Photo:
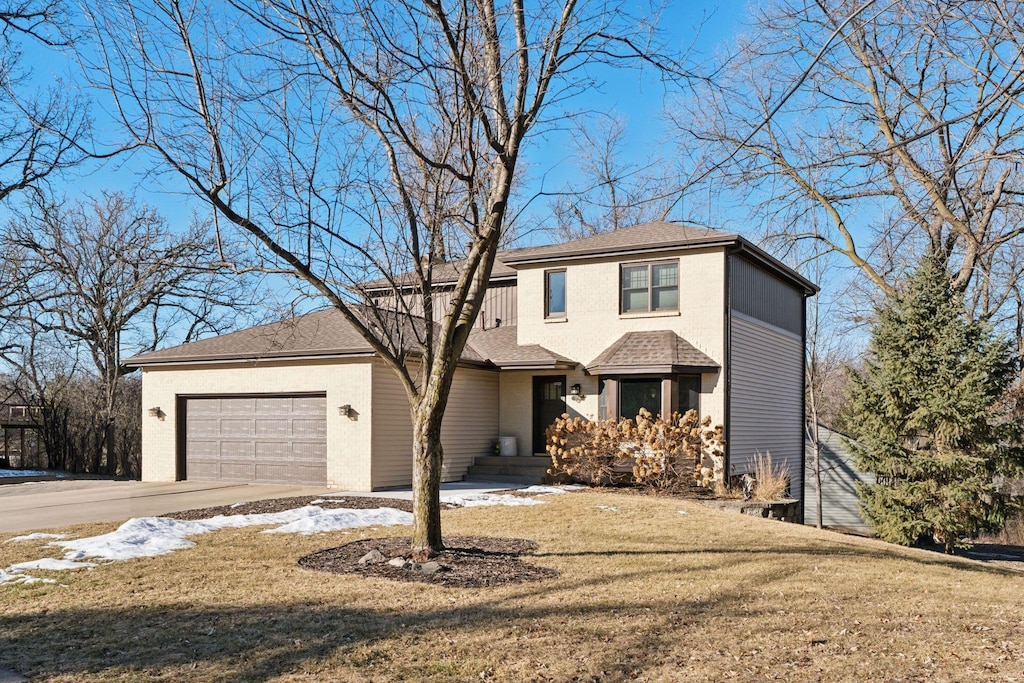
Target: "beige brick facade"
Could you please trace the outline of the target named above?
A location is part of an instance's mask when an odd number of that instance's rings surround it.
[[[371,406],[372,373],[369,358],[351,360],[307,360],[178,366],[155,366],[143,369],[142,480],[147,481],[172,481],[176,479],[177,455],[177,397],[206,395],[271,394],[325,392],[327,396],[327,478],[329,486],[355,490],[371,490],[370,448],[372,419]],[[354,420],[338,414],[337,406],[350,404],[358,414]],[[151,416],[148,410],[159,406],[162,417]]]

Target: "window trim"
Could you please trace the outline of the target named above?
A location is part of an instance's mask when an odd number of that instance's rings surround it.
[[[619,299],[619,314],[624,316],[643,315],[669,315],[678,313],[680,309],[680,283],[679,279],[680,265],[680,258],[645,261],[636,261],[619,263],[618,293]],[[652,309],[655,286],[653,282],[653,266],[674,264],[675,265],[677,272],[677,282],[675,286],[677,293],[677,300],[674,308]],[[645,310],[635,310],[625,311],[624,306],[625,296],[624,298],[623,273],[625,268],[647,267],[647,306]],[[667,289],[663,285],[658,289]]]
[[[544,320],[563,320],[567,318],[567,268],[556,268],[554,269],[546,269],[543,274],[544,280]],[[550,275],[560,273],[565,275],[563,283],[563,291],[564,305],[565,311],[552,313],[549,309],[550,301]]]
[[[679,377],[690,377],[697,378],[698,384],[698,404],[697,411],[700,416],[704,401],[703,373],[681,373],[646,373],[633,375],[627,374],[600,375],[598,379],[599,392],[599,419],[606,419],[611,418],[617,420],[625,419],[621,413],[621,385],[623,381],[634,380],[657,380],[661,382],[661,409],[658,413],[664,415],[679,412]],[[604,393],[604,411],[601,410],[601,393]]]

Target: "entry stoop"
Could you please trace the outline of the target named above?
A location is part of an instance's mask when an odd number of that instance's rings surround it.
[[[552,461],[548,456],[477,456],[473,465],[468,468],[464,481],[480,481],[503,482],[521,484],[541,484]]]

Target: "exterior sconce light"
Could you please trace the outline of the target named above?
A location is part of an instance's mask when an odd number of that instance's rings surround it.
[[[153,417],[162,418],[164,414],[160,407],[159,406],[148,409],[148,414]]]
[[[338,407],[339,415],[346,417],[351,417],[353,412],[352,408],[350,404],[346,404]]]
[[[577,383],[578,384],[573,384],[570,388],[570,395],[575,396],[582,396],[582,390],[581,385]]]

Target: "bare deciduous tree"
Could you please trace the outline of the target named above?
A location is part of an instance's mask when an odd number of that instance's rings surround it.
[[[666,187],[679,183],[671,180],[673,176],[665,160],[655,157],[643,165],[625,160],[627,127],[623,119],[609,115],[599,119],[596,124],[588,120],[579,122],[574,132],[579,180],[569,183],[551,204],[555,232],[563,240],[583,238],[660,218],[667,214],[673,196],[665,193]]]
[[[441,425],[455,370],[479,309],[505,225],[516,169],[530,136],[565,111],[559,105],[588,85],[599,65],[654,60],[647,16],[630,14],[628,3],[614,1],[580,5],[574,0],[530,6],[516,0],[501,5],[490,0],[321,3],[316,0],[238,0],[211,13],[204,3],[164,0],[104,5],[93,17],[99,59],[83,58],[94,80],[111,98],[133,143],[153,151],[163,169],[175,173],[225,221],[250,235],[269,266],[287,272],[328,300],[399,376],[409,399],[413,427],[414,555],[427,557],[442,548],[439,493],[442,460]],[[434,266],[441,258],[460,259],[459,278],[437,325],[410,325],[404,316],[369,305],[359,283],[383,276],[395,286],[394,300],[432,320]],[[419,301],[409,303],[405,286],[413,288]]]
[[[93,455],[89,470],[128,473],[127,452],[120,453],[121,461],[115,461],[113,421],[117,411],[122,379],[131,370],[122,364],[122,354],[156,349],[168,335],[187,341],[205,332],[223,331],[231,326],[235,309],[244,305],[240,287],[220,276],[218,246],[207,230],[199,224],[175,234],[155,211],[118,193],[105,194],[95,200],[70,203],[51,200],[37,192],[25,213],[11,222],[4,237],[5,245],[23,255],[21,263],[22,302],[13,321],[20,324],[22,344],[40,339],[39,333],[50,333],[61,343],[83,348],[99,386],[98,412],[104,439]],[[26,372],[40,360],[23,352],[6,358]]]
[[[63,9],[58,1],[19,0],[0,4],[0,202],[15,192],[36,186],[53,173],[81,161],[84,156],[77,146],[88,131],[88,121],[83,103],[58,86],[29,93],[29,74],[23,67],[19,41],[24,40],[55,48],[67,42],[59,27]]]
[[[1003,258],[1010,248],[1019,247],[1024,229],[1021,214],[1024,178],[1019,172],[1024,152],[1024,4],[1015,0],[989,0],[967,3],[920,0],[875,3],[852,0],[837,3],[787,0],[754,8],[751,30],[740,39],[737,52],[722,68],[717,86],[689,99],[679,126],[719,149],[715,157],[729,159],[720,172],[750,204],[770,235],[792,241],[816,241],[823,252],[842,255],[882,296],[893,293],[909,262],[928,250],[945,255],[954,263],[953,285],[965,294],[976,317],[999,319],[1024,268],[1021,260]],[[779,97],[798,81],[804,85],[775,112]],[[808,230],[818,216],[828,229]],[[755,124],[768,120],[752,137]]]

